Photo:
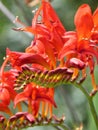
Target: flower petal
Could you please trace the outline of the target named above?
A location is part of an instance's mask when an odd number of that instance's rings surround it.
[[[84,4],[81,6],[80,6],[76,13],[75,17],[74,22],[76,26],[76,28],[78,35],[80,41],[82,38],[89,38],[91,33],[91,31],[93,27],[93,22],[91,10],[89,6],[90,5]]]
[[[45,51],[48,56],[48,57],[55,67],[56,64],[55,54],[54,56],[55,51],[53,50],[53,46],[51,45],[52,43],[45,38],[43,37],[42,37],[38,39],[42,41],[41,42],[44,44]]]
[[[12,66],[16,67],[14,66],[20,66],[24,64],[33,64],[34,63],[39,64],[47,68],[48,69],[49,69],[49,65],[45,59],[46,58],[44,58],[38,54],[24,53],[17,52],[11,51],[7,49],[7,55],[9,55]]]
[[[61,59],[70,54],[71,54],[71,55],[76,53],[75,48],[76,48],[77,40],[75,37],[70,38],[68,41],[65,42],[65,43],[59,54],[59,58]]]
[[[0,111],[4,112],[8,114],[11,114],[11,112],[7,105],[5,105],[5,104],[0,102]]]
[[[23,92],[20,93],[16,95],[14,102],[15,106],[20,102],[22,101],[29,100],[29,98],[32,93],[33,88],[33,84],[30,84],[26,85],[26,86]]]
[[[68,68],[69,67],[72,67],[77,68],[81,70],[84,69],[85,65],[85,63],[79,59],[77,58],[71,58],[67,63]]]
[[[31,105],[33,106],[31,106],[34,117],[35,116],[38,114],[40,106],[40,101],[36,100],[32,100]]]
[[[44,94],[39,94],[37,97],[38,102],[39,101],[42,101],[47,102],[51,104],[55,107],[57,107],[56,103],[54,102],[56,101],[52,100],[54,99],[49,96]]]
[[[94,11],[93,16],[94,25],[95,29],[97,29],[98,31],[98,8]]]
[[[57,15],[55,11],[52,7],[49,2],[45,2],[45,0],[42,4],[43,12],[43,23],[44,21],[47,26],[52,23],[53,22],[57,22],[60,28],[65,32],[65,29],[60,21],[60,20]],[[50,26],[51,26],[52,25],[50,25]]]
[[[2,102],[6,105],[9,105],[10,101],[10,95],[7,89],[5,88],[0,88],[0,102]]]
[[[20,102],[28,100],[28,97],[26,96],[24,92],[17,94],[14,101],[14,105],[16,108],[16,105]]]
[[[36,54],[45,55],[45,48],[43,44],[40,40],[36,39],[35,39],[30,43],[32,44],[28,47],[27,47],[25,51],[27,52],[25,53],[29,53]]]
[[[46,58],[44,58],[38,54],[24,53],[26,54],[21,55],[18,60],[20,62],[18,63],[19,64],[15,63],[20,66],[24,64],[33,64],[34,63],[39,64],[47,68],[48,69],[49,69],[49,65],[45,59]]]

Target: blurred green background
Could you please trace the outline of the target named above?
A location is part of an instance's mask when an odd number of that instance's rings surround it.
[[[65,121],[68,125],[73,127],[73,130],[78,124],[79,126],[82,122],[83,123],[84,129],[82,130],[96,130],[93,120],[93,119],[89,110],[89,107],[86,99],[84,95],[79,90],[72,86],[67,86],[69,85],[65,86],[62,86],[57,88],[55,94],[55,99],[58,106],[58,108],[56,109],[54,109],[54,112],[57,116],[61,117],[59,116],[65,115],[66,119]],[[17,32],[12,29],[16,27],[5,15],[5,14],[0,11],[0,65],[1,65],[3,61],[3,57],[4,57],[6,52],[6,48],[9,48],[14,51],[24,51],[24,50],[30,43],[34,36],[28,35],[22,32]],[[57,13],[63,24],[67,30],[73,30],[75,29],[74,24],[74,16],[77,9],[81,4],[86,3],[88,3],[91,7],[93,12],[95,10],[98,5],[98,0],[52,0],[51,4],[52,4]],[[20,19],[27,25],[31,25],[31,23],[33,16],[32,10],[33,10],[37,7],[28,7],[24,1],[25,0],[1,0],[1,1],[5,6],[7,9],[11,11],[11,13],[15,16],[19,16]],[[84,81],[84,86],[89,90],[91,89],[91,85],[90,78],[89,76],[85,82]],[[25,130],[42,130],[46,129],[46,127],[33,127],[35,128],[22,129]],[[95,98],[94,96],[94,101],[96,108],[97,111],[98,109],[98,94],[96,94]],[[98,68],[97,66],[95,70],[96,79],[97,81],[98,73]],[[55,129],[50,126],[48,128],[47,126],[47,130],[53,130]]]

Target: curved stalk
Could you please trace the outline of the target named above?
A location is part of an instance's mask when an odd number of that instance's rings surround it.
[[[58,123],[54,123],[50,122],[52,123],[41,123],[32,125],[31,127],[38,126],[51,126],[57,128],[55,129],[64,130],[72,130],[66,125],[61,123],[57,124]]]
[[[74,87],[76,87],[80,89],[84,94],[86,97],[88,101],[91,112],[95,123],[97,129],[95,130],[98,130],[98,119],[97,115],[93,101],[93,99],[85,89],[81,84],[72,83],[76,86]]]

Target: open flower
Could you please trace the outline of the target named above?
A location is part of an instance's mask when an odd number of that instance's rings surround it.
[[[58,61],[56,61],[59,52],[63,46],[64,42],[62,36],[66,31],[62,24],[61,23],[53,8],[51,7],[50,3],[43,0],[42,3],[42,4],[38,10],[36,12],[32,21],[32,26],[30,27],[25,27],[21,29],[17,29],[19,30],[31,32],[33,35],[34,33],[34,39],[29,47],[27,47],[25,53],[23,53],[11,51],[7,49],[7,56],[9,56],[9,60],[11,64],[12,67],[17,69],[20,70],[23,65],[28,65],[34,67],[36,68],[34,69],[39,69],[42,71],[46,70],[50,70],[55,69]],[[29,86],[25,86],[25,89],[23,89],[23,92],[17,95],[15,99],[15,104],[16,104],[21,101],[27,99],[30,101],[31,105],[29,105],[33,110],[32,110],[34,115],[37,115],[39,111],[39,105],[40,101],[38,100],[41,100],[43,105],[42,111],[47,111],[44,113],[48,113],[50,110],[50,116],[52,116],[52,107],[53,105],[56,106],[54,102],[54,88],[48,88],[46,89],[41,86],[40,85],[37,89],[37,84],[33,87],[32,82]],[[33,95],[36,90],[36,92],[35,99],[31,98],[30,99],[30,95],[34,96]],[[25,96],[26,91],[28,91],[29,95],[29,96]],[[20,101],[19,99],[20,97]]]
[[[13,101],[17,93],[15,92],[14,87],[15,78],[17,74],[16,72],[18,71],[12,70],[4,72],[4,68],[8,60],[8,58],[6,58],[0,70],[0,111],[7,112],[5,113],[11,114],[11,112],[8,106],[9,106],[11,100],[12,101]]]
[[[38,87],[37,87],[31,83],[32,84],[28,84],[25,88],[24,91],[20,93],[15,97],[15,102],[14,100],[15,106],[20,102],[23,101],[28,101],[29,112],[33,113],[34,116],[37,116],[39,112],[40,105],[42,102],[42,114],[43,116],[47,116],[48,113],[46,112],[50,111],[50,118],[52,115],[51,106],[55,106],[56,107],[55,101],[54,101],[53,97],[52,97],[54,92],[53,92],[54,90],[50,92],[49,93],[49,89],[48,88],[44,88],[40,86]],[[49,106],[46,106],[48,105],[49,103]],[[46,103],[47,105],[45,106]]]
[[[20,52],[10,51],[8,48],[7,51],[7,55],[9,58],[9,60],[12,66],[13,67],[18,69],[21,68],[22,65],[27,64],[33,64],[33,63],[41,65],[47,68],[48,70],[49,68],[49,66],[47,62],[44,57],[43,57],[39,54],[24,53]]]
[[[42,47],[40,49],[41,51],[43,46],[44,47],[45,57],[48,57],[48,59],[51,65],[51,69],[52,67],[54,68],[56,64],[56,59],[58,55],[58,54],[63,46],[64,44],[64,39],[62,38],[63,34],[67,31],[66,30],[63,26],[59,19],[54,10],[50,4],[51,3],[44,1],[46,0],[43,0],[41,6],[36,12],[32,21],[32,26],[28,27],[26,27],[18,29],[16,30],[20,30],[30,32],[34,35],[34,42],[33,40],[31,44],[26,50],[26,52],[29,53],[33,52],[34,53],[35,48],[38,49],[40,48],[38,47]]]
[[[64,36],[65,42],[65,43],[62,49],[59,54],[60,59],[63,59],[66,55],[67,62],[66,66],[67,66],[75,68],[78,68],[70,63],[77,62],[78,62],[78,65],[80,61],[77,61],[80,60],[81,60],[81,64],[83,61],[85,65],[85,67],[81,69],[83,69],[82,73],[84,78],[86,74],[86,67],[89,66],[90,68],[90,72],[92,80],[93,87],[96,92],[97,88],[94,77],[94,69],[95,63],[98,63],[98,46],[97,41],[98,43],[97,33],[98,35],[97,29],[98,23],[97,21],[98,9],[95,10],[94,14],[92,14],[91,10],[89,6],[90,5],[84,4],[81,6],[80,6],[76,13],[74,21],[76,26],[76,32],[66,32]],[[77,59],[76,61],[70,62],[71,58],[77,58]],[[76,69],[75,70],[75,75],[79,74],[78,73],[78,70]],[[96,57],[96,62],[95,60]]]
[[[34,117],[37,117],[40,111],[40,107],[42,109],[41,113],[43,117],[47,116],[52,117],[52,112],[53,106],[56,107],[56,104],[54,100],[54,86],[62,83],[66,83],[68,80],[73,81],[76,79],[80,71],[82,70],[82,82],[86,75],[86,67],[89,66],[92,79],[92,83],[95,91],[97,90],[97,86],[95,82],[94,75],[94,67],[96,62],[95,57],[98,63],[98,49],[97,45],[98,41],[98,24],[97,20],[98,12],[97,8],[93,15],[90,8],[87,4],[82,5],[78,10],[75,16],[75,21],[76,31],[66,31],[59,19],[54,10],[49,3],[43,0],[41,6],[36,12],[32,21],[32,26],[28,27],[21,28],[16,30],[31,32],[34,36],[34,40],[32,41],[30,46],[25,49],[25,52],[20,52],[10,51],[8,48],[6,52],[7,57],[2,66],[0,72],[0,110],[4,112],[10,113],[9,106],[11,99],[14,103],[15,107],[21,102],[26,102],[28,106],[28,111],[34,115]],[[11,69],[5,72],[4,68],[9,61]],[[16,92],[15,89],[17,90],[21,89],[22,88],[21,92]],[[27,66],[26,69],[22,66]],[[14,85],[19,84],[16,86]],[[47,88],[50,87],[52,88]]]

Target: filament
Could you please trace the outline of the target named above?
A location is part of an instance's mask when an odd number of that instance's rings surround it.
[[[4,69],[9,59],[9,56],[7,56],[4,61],[1,67],[0,72],[0,76],[2,80],[3,78]]]
[[[91,75],[92,83],[94,90],[97,90],[97,86],[95,80],[94,74],[92,73]]]

